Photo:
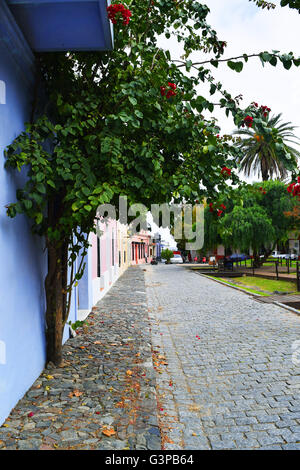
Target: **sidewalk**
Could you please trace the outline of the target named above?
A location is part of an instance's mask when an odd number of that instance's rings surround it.
[[[0,429],[0,449],[38,449],[42,450],[59,449],[88,449],[105,450],[140,449],[161,450],[161,441],[157,418],[157,407],[155,391],[155,382],[151,351],[151,344],[143,269],[133,267],[128,269],[88,317],[88,327],[73,339],[68,340],[63,349],[63,362],[62,367],[49,366],[20,401]]]

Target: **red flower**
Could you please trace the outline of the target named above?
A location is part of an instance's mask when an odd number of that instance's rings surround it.
[[[123,4],[117,3],[119,4],[114,4],[107,7],[108,17],[114,25],[115,24],[117,23],[118,19],[123,19],[123,23],[124,25],[128,25],[130,18],[132,14],[130,10],[126,8]]]
[[[165,86],[161,86],[160,88],[162,97],[163,96],[167,95],[166,96],[167,99],[171,98],[171,97],[176,95],[176,93],[175,91],[177,87],[176,84],[172,83],[173,82],[168,82],[168,84],[170,88],[167,92],[167,90]],[[188,112],[187,110],[186,112]]]
[[[245,123],[247,127],[252,127],[253,121],[253,117],[252,117],[248,115],[247,115],[244,120],[244,125]]]
[[[222,204],[219,206],[223,208],[222,209],[226,210],[226,206],[223,204]]]
[[[297,183],[292,183],[287,187],[287,191],[290,193],[292,193],[295,185]]]
[[[224,166],[221,171],[221,173],[223,176],[225,172],[229,177],[231,174],[231,169],[225,166]]]
[[[293,188],[293,197],[300,195],[300,184],[295,184]]]
[[[224,212],[220,209],[218,209],[217,214],[219,218],[222,214]]]
[[[167,99],[171,98],[171,97],[176,95],[176,94],[173,90],[169,90],[167,93],[166,97]]]
[[[31,411],[28,415],[28,417],[30,417],[34,416],[34,413],[32,412]]]

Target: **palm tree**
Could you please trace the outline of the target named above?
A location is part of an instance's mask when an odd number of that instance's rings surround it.
[[[263,182],[274,176],[280,176],[280,179],[286,178],[291,167],[297,168],[297,161],[300,156],[300,152],[288,144],[294,144],[299,145],[298,138],[293,132],[295,128],[290,122],[286,123],[280,123],[281,119],[281,114],[265,117],[266,127],[260,126],[259,131],[255,126],[237,130],[232,133],[243,137],[237,145],[244,151],[244,156],[240,159],[241,169],[248,177],[252,173],[256,173],[261,174]],[[291,159],[287,160],[275,144],[279,142],[283,143],[285,153],[290,155]]]

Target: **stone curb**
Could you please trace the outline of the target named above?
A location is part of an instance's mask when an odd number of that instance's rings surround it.
[[[265,297],[259,294],[254,294],[246,290],[239,287],[233,286],[226,283],[226,282],[215,279],[201,273],[195,273],[203,277],[208,278],[213,281],[239,291],[240,291],[249,295],[252,297],[258,296],[263,297]],[[298,315],[300,315],[300,311],[293,308],[282,303],[275,301],[272,302],[272,303],[277,305]]]

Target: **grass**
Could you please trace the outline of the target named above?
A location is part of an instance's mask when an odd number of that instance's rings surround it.
[[[217,280],[221,280],[227,284],[232,286],[239,287],[243,288],[249,292],[266,296],[270,295],[276,291],[279,292],[287,292],[291,293],[296,292],[296,287],[295,283],[287,281],[278,281],[269,279],[261,278],[250,276],[246,276],[235,278],[229,281],[212,276],[207,276]]]

